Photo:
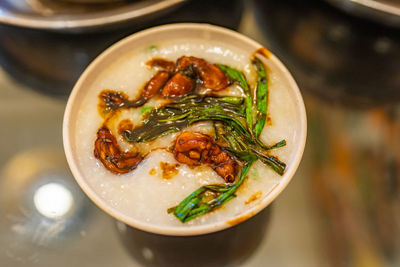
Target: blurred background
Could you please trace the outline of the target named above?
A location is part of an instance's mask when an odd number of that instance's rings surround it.
[[[144,0],[140,1],[106,0],[1,0],[0,8],[0,266],[142,266],[129,252],[120,236],[127,228],[101,211],[85,196],[76,184],[67,166],[62,145],[62,118],[68,96],[76,80],[88,64],[107,47],[124,37],[151,26],[176,22],[205,22],[234,29],[258,41],[278,56],[292,73],[304,97],[308,118],[308,138],[303,160],[292,182],[271,206],[269,227],[260,244],[241,266],[400,266],[400,1],[344,0],[312,0],[306,1],[284,0],[201,0]],[[143,250],[144,257],[150,257],[149,251]]]

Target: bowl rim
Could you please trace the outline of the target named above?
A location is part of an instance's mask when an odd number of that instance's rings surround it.
[[[188,29],[200,31],[210,31],[231,36],[253,47],[255,51],[263,46],[257,42],[235,31],[218,26],[200,23],[177,23],[153,27],[133,34],[119,41],[111,46],[98,56],[84,71],[76,83],[69,97],[64,114],[63,125],[63,139],[64,149],[68,163],[72,173],[80,187],[95,204],[110,215],[120,221],[126,224],[141,230],[157,234],[175,236],[191,236],[211,233],[225,229],[233,226],[224,221],[220,221],[212,224],[203,225],[177,229],[176,227],[164,227],[156,226],[137,220],[133,219],[107,204],[90,186],[85,180],[84,175],[78,170],[78,165],[73,156],[73,149],[71,145],[71,135],[69,129],[71,121],[71,116],[75,101],[83,83],[96,67],[100,63],[116,51],[133,41],[151,35],[156,34],[161,31],[173,31],[179,29]],[[264,198],[261,203],[236,216],[233,220],[242,219],[240,222],[244,221],[252,217],[269,205],[286,187],[294,175],[301,161],[305,146],[307,131],[307,123],[305,106],[299,89],[295,81],[289,72],[279,59],[271,53],[268,58],[283,73],[289,84],[294,97],[294,101],[298,103],[300,123],[299,136],[300,141],[297,145],[294,151],[294,160],[281,178],[279,182]]]

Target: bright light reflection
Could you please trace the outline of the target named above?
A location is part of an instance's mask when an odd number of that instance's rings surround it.
[[[74,200],[72,195],[70,191],[66,187],[61,184],[57,183],[49,183],[42,186],[35,192],[34,197],[34,204],[37,210],[44,216],[52,219],[56,219],[61,217],[68,213],[68,211],[72,208]]]

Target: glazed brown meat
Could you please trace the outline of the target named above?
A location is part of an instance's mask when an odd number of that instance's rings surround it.
[[[169,72],[165,71],[160,71],[155,74],[145,86],[142,93],[142,97],[146,100],[150,99],[152,97],[157,94],[166,83],[168,80],[170,76]]]
[[[181,56],[177,61],[175,70],[176,72],[181,71],[187,69],[192,65],[195,68],[203,68],[209,63],[203,59],[191,56]]]
[[[202,164],[206,164],[211,166],[225,181],[230,183],[234,182],[236,171],[236,163],[227,152],[223,150],[216,144],[212,140],[211,136],[197,132],[182,132],[177,138],[175,144],[173,153],[177,161],[191,166],[197,166]]]
[[[136,168],[142,159],[138,154],[134,153],[128,153],[122,152],[118,144],[116,138],[112,134],[109,129],[103,127],[98,130],[97,134],[97,138],[95,142],[94,149],[94,153],[95,157],[99,159],[106,168],[112,172],[118,174],[122,174],[127,173]]]
[[[195,85],[194,81],[185,75],[179,72],[178,72],[166,83],[161,92],[161,96],[166,97],[171,97],[182,96],[188,93],[194,89],[194,85]]]
[[[179,162],[184,163],[190,166],[197,166],[205,162],[209,161],[209,157],[208,155],[210,150],[212,146],[211,140],[209,136],[201,133],[195,132],[182,132],[177,138],[175,143],[174,152],[175,157]]]
[[[200,78],[203,82],[203,86],[206,88],[211,89],[215,91],[223,90],[224,89],[230,85],[230,82],[223,71],[216,65],[212,64],[208,64],[205,68],[200,68],[199,70],[199,74]]]
[[[237,165],[236,160],[235,162],[227,152],[222,150],[219,146],[215,144],[212,148],[210,152],[210,158],[213,165],[214,170],[222,177],[223,177],[225,181],[230,183],[234,182],[236,173]]]
[[[224,89],[230,85],[230,81],[223,71],[215,64],[210,64],[203,59],[195,57],[191,57],[183,56],[177,60],[177,64],[175,70],[176,71],[184,71],[192,67],[198,74],[202,82],[204,87],[210,89],[217,91]]]

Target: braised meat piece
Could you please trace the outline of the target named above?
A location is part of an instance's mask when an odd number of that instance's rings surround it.
[[[118,129],[118,133],[122,135],[125,131],[131,131],[134,127],[134,126],[131,120],[129,119],[123,119],[123,120],[119,122]]]
[[[217,91],[224,89],[230,85],[230,81],[223,71],[215,64],[210,64],[203,59],[195,57],[191,57],[183,56],[177,60],[177,64],[175,70],[176,72],[181,71],[179,72],[185,71],[192,68],[196,71],[199,77],[202,82],[202,86],[208,89],[211,89]]]
[[[214,64],[209,64],[204,68],[200,68],[199,71],[199,75],[204,87],[216,91],[222,90],[229,86],[230,82],[223,71],[216,65]]]
[[[161,96],[166,97],[171,97],[182,96],[188,93],[194,89],[194,85],[195,85],[194,81],[185,75],[179,72],[178,72],[166,83],[161,92]]]
[[[225,181],[230,183],[234,182],[235,178],[236,171],[237,165],[236,161],[225,151],[220,148],[217,144],[214,144],[214,145],[210,151],[209,156],[210,154],[210,159],[213,165],[213,169],[222,177],[223,177]]]
[[[175,157],[179,162],[184,163],[190,166],[197,166],[204,162],[208,162],[209,158],[208,154],[212,146],[211,140],[209,136],[201,133],[195,132],[182,132],[177,138],[175,143],[174,152]]]
[[[203,68],[209,63],[203,59],[191,56],[183,56],[179,58],[178,58],[175,69],[176,72],[181,71],[187,69],[192,65],[195,69]]]
[[[169,72],[165,71],[160,71],[155,74],[145,86],[142,93],[142,97],[146,100],[150,99],[152,97],[157,94],[166,83],[168,80],[170,76]]]
[[[116,138],[112,134],[109,129],[103,127],[98,130],[97,134],[97,138],[95,142],[94,149],[94,153],[95,157],[99,159],[106,168],[112,172],[118,174],[122,174],[127,173],[136,168],[139,163],[143,158],[136,153],[128,153],[122,152],[118,144]]]
[[[227,152],[223,150],[216,144],[212,140],[211,136],[197,132],[182,132],[177,138],[175,144],[173,153],[177,161],[191,166],[197,166],[202,164],[206,164],[211,166],[225,181],[230,183],[234,182],[236,171],[236,163]]]

